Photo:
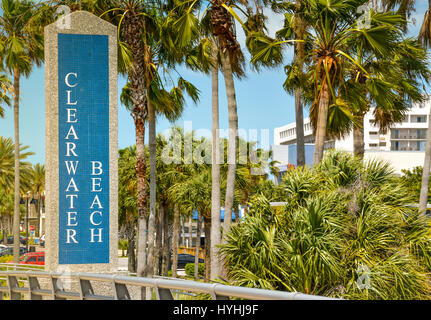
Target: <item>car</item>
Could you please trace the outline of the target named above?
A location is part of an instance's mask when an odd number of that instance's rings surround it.
[[[44,265],[45,263],[45,253],[43,252],[30,252],[32,253],[27,253],[20,257],[19,262],[19,264],[40,265]]]
[[[0,249],[0,257],[9,255],[13,255],[13,247],[5,247],[7,248]],[[20,247],[20,255],[22,255],[26,253],[27,251],[25,247]]]
[[[0,239],[0,243],[3,244],[12,244],[13,242],[13,236],[9,236],[7,237],[7,241],[8,242],[4,243],[4,238]]]
[[[26,237],[20,236],[20,243],[24,245],[27,244],[27,239]],[[8,236],[7,239],[7,243],[9,244],[13,244],[14,241],[14,237],[12,236]],[[1,238],[0,243],[3,243],[3,239],[2,240]]]
[[[178,254],[178,257],[177,268],[182,269],[184,269],[186,264],[195,262],[195,257],[194,255],[186,254]],[[198,262],[200,263],[204,263],[204,260],[200,258],[199,258]]]

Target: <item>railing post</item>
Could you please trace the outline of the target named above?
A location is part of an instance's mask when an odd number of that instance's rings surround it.
[[[158,284],[158,280],[155,280],[155,284],[154,288],[157,300],[174,300],[173,296],[170,289],[159,288]]]
[[[114,292],[114,299],[117,300],[131,300],[131,298],[128,290],[125,284],[116,283],[115,278],[115,274],[112,279],[113,288]]]
[[[51,274],[51,280],[52,298],[54,300],[67,300],[64,298],[57,297],[57,293],[60,292],[64,291],[64,290],[61,279],[59,278],[54,278]]]
[[[13,292],[13,289],[18,288],[19,288],[19,286],[17,278],[14,276],[9,276],[8,274],[7,279],[9,292],[10,300],[21,300],[22,296],[21,297],[21,293],[17,293]]]
[[[35,290],[41,289],[40,288],[40,287],[37,277],[35,277],[28,275],[27,277],[29,286],[30,296],[30,300],[42,300],[42,296],[36,295],[32,292]]]
[[[80,291],[80,296],[81,300],[85,300],[88,295],[94,295],[94,291],[92,287],[91,282],[88,280],[84,280],[79,277],[78,276],[79,281]]]

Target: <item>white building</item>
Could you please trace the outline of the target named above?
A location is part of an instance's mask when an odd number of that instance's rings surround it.
[[[397,174],[403,169],[410,169],[416,166],[423,166],[426,139],[431,101],[429,98],[425,103],[419,104],[413,104],[402,123],[395,124],[385,132],[382,132],[379,127],[373,124],[373,110],[371,110],[365,115],[364,128],[364,132],[365,152],[364,157],[366,160],[374,158],[385,160],[391,163]],[[289,153],[289,146],[296,145],[296,123],[290,123],[290,124],[280,127],[274,129],[274,143],[273,150],[274,160],[279,161],[281,166],[285,166],[289,164],[296,165],[296,154],[292,156],[292,152],[296,152],[296,148],[290,147]],[[325,149],[333,148],[353,152],[353,134],[351,133],[343,139],[329,140],[325,142]],[[311,145],[314,143],[314,138],[310,118],[304,119],[304,135],[305,143]],[[310,150],[306,150],[306,163],[311,164],[313,160],[310,154]]]

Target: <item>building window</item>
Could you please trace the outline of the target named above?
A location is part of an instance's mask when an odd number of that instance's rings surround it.
[[[369,146],[370,148],[374,148],[378,146],[376,143],[370,143]]]
[[[379,133],[376,131],[370,131],[369,134],[371,137],[372,135],[374,139],[376,135],[377,137]]]
[[[425,146],[426,142],[424,141],[418,141],[417,144],[417,150],[420,151],[425,151]]]
[[[427,116],[425,115],[412,115],[411,118],[411,122],[414,123],[426,123],[427,119]]]

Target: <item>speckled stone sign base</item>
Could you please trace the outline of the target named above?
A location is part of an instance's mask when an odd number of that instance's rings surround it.
[[[118,260],[118,122],[117,103],[118,99],[117,82],[117,27],[86,11],[77,11],[63,17],[58,21],[45,28],[45,99],[46,131],[46,251],[45,270],[61,272],[116,272]],[[59,69],[63,69],[64,57],[59,58],[59,38],[74,41],[82,47],[82,53],[99,64],[99,69],[104,69],[98,58],[100,48],[108,48],[106,58],[108,71],[100,82],[93,79],[78,79],[85,76],[85,72],[79,75],[73,70],[59,76]],[[65,167],[65,156],[74,156],[76,151],[81,158],[71,159],[80,161],[79,166],[83,166],[80,179],[88,178],[88,191],[81,186],[71,170],[72,161]],[[105,118],[109,128],[103,128],[94,113],[79,112],[88,106],[101,110],[100,119]],[[73,91],[80,83],[87,86],[83,101],[79,101],[79,93]],[[110,171],[105,173],[106,181],[102,182],[102,160],[98,159],[98,150],[105,153],[103,168]],[[109,139],[109,144],[92,144],[91,134],[101,141]],[[95,45],[91,42],[93,38],[99,40],[107,39],[107,45]],[[87,201],[87,211],[79,211],[82,197]],[[75,55],[71,55],[67,63],[73,66]],[[76,50],[72,42],[65,42],[71,49]],[[77,128],[80,115],[85,115],[78,124],[82,127]],[[67,52],[61,43],[60,52]],[[89,37],[83,35],[95,35],[104,37]],[[88,122],[88,131],[82,124]],[[67,86],[61,88],[63,79]],[[80,192],[78,196],[73,195],[73,191]],[[72,124],[68,128],[63,122]],[[82,176],[84,172],[88,173],[88,177]],[[79,143],[86,144],[81,149]],[[108,96],[100,95],[105,91]],[[92,103],[83,103],[88,99]],[[104,187],[103,193],[97,194]],[[80,245],[85,242],[87,247]],[[70,177],[65,177],[68,171]],[[65,203],[69,206],[66,210]]]

